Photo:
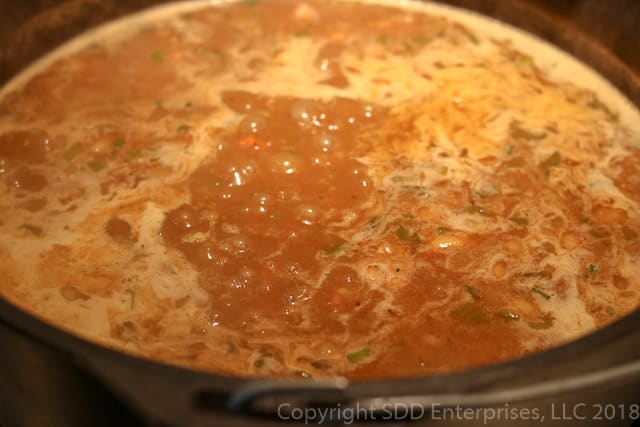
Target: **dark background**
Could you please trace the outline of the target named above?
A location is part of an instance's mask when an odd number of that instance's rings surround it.
[[[576,33],[585,32],[609,50],[637,74],[640,74],[640,1],[636,0],[444,0],[444,2],[477,10],[500,18],[532,31],[565,48],[573,43]],[[156,0],[0,0],[0,84],[39,55],[76,34],[79,29],[84,29],[124,14],[132,10],[140,9],[160,2]],[[528,13],[532,7],[537,7],[546,13],[538,19],[522,18],[531,14],[527,13],[517,14],[518,9]],[[566,31],[558,32],[557,27],[562,27]],[[556,22],[550,23],[549,18]]]

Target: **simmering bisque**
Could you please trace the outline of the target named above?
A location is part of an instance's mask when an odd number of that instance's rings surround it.
[[[118,350],[192,368],[242,376],[278,376],[384,378],[449,372],[519,357],[581,336],[636,309],[640,300],[640,140],[621,98],[606,101],[603,95],[545,64],[545,51],[521,51],[510,39],[517,32],[505,29],[503,35],[455,19],[462,12],[425,13],[417,3],[398,8],[375,4],[309,0],[180,6],[165,13],[133,18],[118,24],[118,31],[99,31],[10,85],[0,101],[0,293],[9,300],[64,329]]]

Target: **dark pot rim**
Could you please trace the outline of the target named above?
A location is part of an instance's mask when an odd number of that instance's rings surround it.
[[[171,385],[175,393],[183,393],[190,400],[178,403],[193,407],[194,400],[204,393],[219,394],[224,397],[245,396],[246,403],[261,395],[255,384],[267,384],[267,393],[282,385],[293,390],[307,390],[309,384],[325,384],[327,389],[336,391],[341,398],[355,398],[377,396],[424,396],[430,393],[454,393],[472,395],[493,390],[505,390],[584,374],[594,367],[572,362],[602,349],[616,341],[640,331],[640,308],[607,326],[575,340],[544,351],[533,353],[521,358],[469,370],[432,376],[345,382],[291,381],[272,381],[262,382],[252,379],[202,372],[149,360],[110,349],[68,333],[28,313],[0,297],[0,320],[21,334],[28,336],[69,356],[71,363],[92,373],[113,390],[140,405],[144,411],[175,410],[169,402],[165,408],[150,408],[150,400],[157,407],[159,393],[168,402],[168,396],[163,387]],[[444,2],[498,19],[535,34],[579,58],[607,78],[636,105],[640,107],[640,71],[635,70],[597,41],[580,31],[567,19],[550,13],[523,0],[500,2],[465,0],[448,0]],[[227,398],[223,398],[224,403],[219,408],[212,404],[212,410],[229,410]],[[114,11],[110,18],[119,15]],[[133,381],[136,385],[129,389]]]

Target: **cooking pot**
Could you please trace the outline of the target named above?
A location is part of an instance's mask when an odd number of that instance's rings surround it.
[[[616,322],[576,341],[513,361],[447,375],[361,382],[350,382],[341,378],[323,381],[305,380],[249,380],[193,371],[137,358],[92,344],[45,323],[0,298],[0,425],[4,427],[149,426],[178,427],[219,426],[258,426],[278,424],[385,423],[393,425],[531,425],[543,421],[548,424],[631,426],[640,416],[640,309]],[[448,0],[451,5],[468,8],[528,30],[570,52],[600,72],[640,108],[640,3],[636,0]],[[4,83],[38,57],[77,34],[110,20],[162,2],[157,0],[21,0],[0,4],[0,84]]]

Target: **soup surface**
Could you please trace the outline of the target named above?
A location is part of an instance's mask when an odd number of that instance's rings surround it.
[[[574,339],[634,310],[640,301],[640,139],[634,127],[640,117],[619,94],[574,60],[514,30],[459,11],[405,2],[402,7],[347,2],[307,1],[250,1],[212,6],[200,2],[156,10],[105,27],[64,48],[7,86],[0,101],[0,294],[17,305],[69,331],[115,349],[192,368],[242,376],[277,376],[382,378],[449,372],[514,358]]]

